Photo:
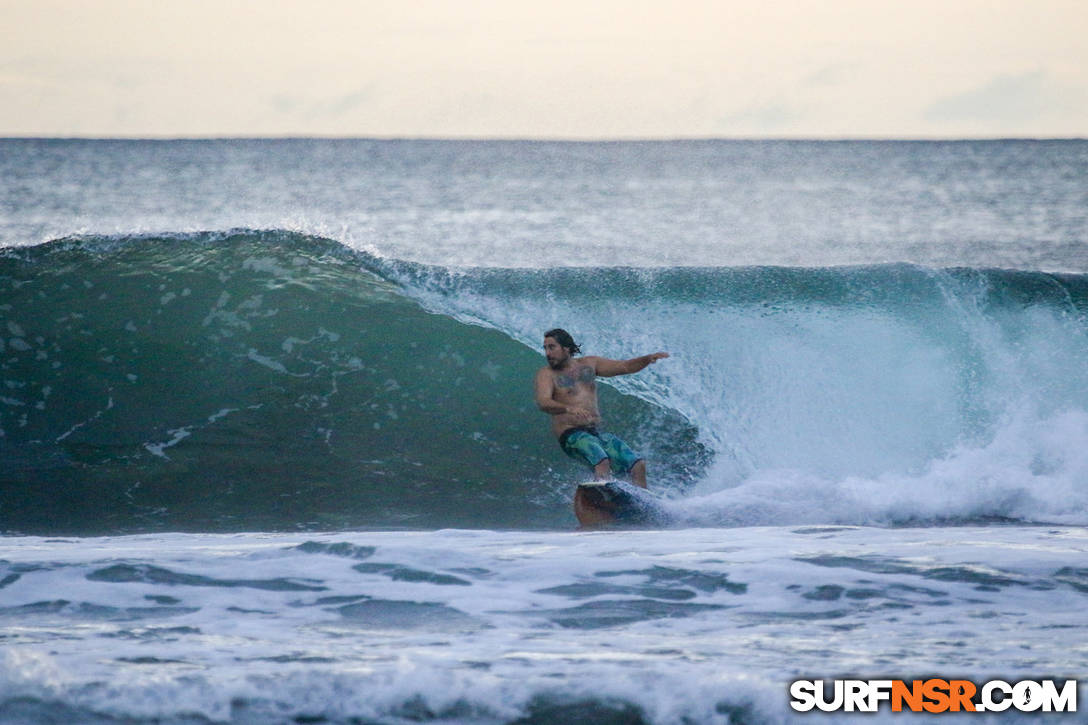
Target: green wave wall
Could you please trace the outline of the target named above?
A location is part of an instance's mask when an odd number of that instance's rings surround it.
[[[427,311],[377,271],[375,260],[333,242],[285,232],[240,232],[155,237],[67,239],[33,248],[5,250],[0,258],[0,531],[28,533],[111,533],[156,530],[275,530],[362,527],[564,527],[574,524],[568,504],[572,483],[587,475],[560,453],[532,399],[532,377],[543,357],[502,332]],[[677,480],[691,475],[710,458],[694,427],[676,412],[605,387],[601,404],[630,440]]]

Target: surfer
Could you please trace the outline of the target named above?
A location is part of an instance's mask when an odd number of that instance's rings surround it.
[[[658,352],[626,360],[614,360],[593,356],[580,356],[581,350],[567,331],[557,328],[545,332],[543,346],[548,365],[537,372],[535,379],[535,397],[538,408],[552,416],[551,427],[563,451],[569,456],[588,465],[593,471],[596,480],[606,480],[617,474],[629,476],[632,483],[643,488],[647,487],[645,461],[622,440],[613,434],[598,429],[601,419],[597,398],[596,377],[610,377],[637,373],[649,365],[670,355],[666,352]]]

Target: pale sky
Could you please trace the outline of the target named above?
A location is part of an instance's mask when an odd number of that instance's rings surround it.
[[[396,0],[0,0],[0,136],[283,136],[602,138],[761,137],[1088,137],[1088,0],[657,0]]]

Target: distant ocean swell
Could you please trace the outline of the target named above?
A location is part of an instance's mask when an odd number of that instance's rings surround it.
[[[530,397],[540,332],[553,324],[569,328],[590,354],[623,357],[667,348],[674,357],[603,392],[608,424],[641,448],[680,521],[699,524],[890,523],[1001,518],[1086,523],[1088,514],[1088,276],[974,269],[936,270],[905,265],[840,268],[659,268],[449,269],[375,257],[328,240],[282,231],[239,231],[220,233],[78,238],[0,252],[0,531],[30,533],[110,533],[153,530],[229,530],[368,527],[564,527],[572,524],[567,505],[571,482],[585,476],[558,451]]]

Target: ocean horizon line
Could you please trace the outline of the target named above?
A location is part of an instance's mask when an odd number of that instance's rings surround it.
[[[794,143],[871,143],[876,142],[899,143],[966,143],[989,142],[1075,142],[1088,140],[1088,136],[1004,136],[972,136],[914,135],[892,136],[874,135],[812,136],[806,135],[726,136],[683,135],[667,136],[598,136],[464,135],[396,135],[280,134],[150,134],[146,135],[52,134],[38,134],[0,133],[0,141],[202,141],[279,141],[292,140],[410,142],[475,142],[580,144],[625,143],[675,143],[726,142],[749,143],[775,142]]]

